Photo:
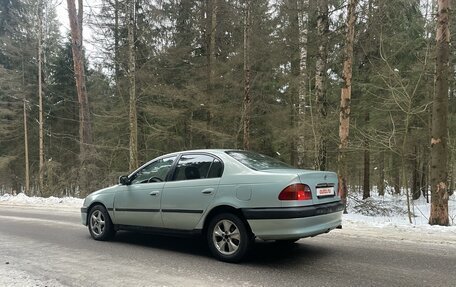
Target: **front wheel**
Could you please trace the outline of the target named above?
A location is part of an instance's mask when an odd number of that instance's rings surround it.
[[[100,205],[96,205],[90,210],[88,220],[88,228],[91,235],[93,239],[103,241],[107,240],[113,237],[115,233],[114,227],[107,211],[104,207]]]
[[[223,213],[212,218],[208,226],[207,235],[207,240],[211,253],[219,260],[227,262],[239,262],[247,252],[251,243],[251,237],[249,232],[246,227],[246,224],[236,215],[229,213]]]

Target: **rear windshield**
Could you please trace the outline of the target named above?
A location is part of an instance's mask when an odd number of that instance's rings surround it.
[[[257,153],[249,151],[226,151],[226,153],[238,161],[250,168],[255,170],[278,169],[289,169],[293,167],[285,163],[271,157],[267,156]]]

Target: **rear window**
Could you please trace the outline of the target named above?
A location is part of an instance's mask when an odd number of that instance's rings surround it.
[[[249,151],[226,151],[226,153],[238,161],[250,168],[255,170],[278,169],[289,169],[293,167],[285,163],[271,157],[257,153]]]

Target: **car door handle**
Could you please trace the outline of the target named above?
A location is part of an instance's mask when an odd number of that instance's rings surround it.
[[[159,194],[161,192],[159,191],[153,191],[149,193],[151,196],[155,196]]]
[[[214,193],[214,188],[208,188],[201,191],[203,194],[212,194],[213,191]]]

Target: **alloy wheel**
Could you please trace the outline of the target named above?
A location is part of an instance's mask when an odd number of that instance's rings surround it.
[[[99,210],[95,210],[92,214],[90,218],[90,226],[91,230],[95,236],[100,236],[103,234],[105,227],[105,219],[103,213]]]
[[[214,245],[221,254],[228,255],[232,255],[238,250],[241,243],[241,238],[240,234],[239,229],[236,224],[229,220],[224,219],[217,222],[213,230],[212,238]]]

